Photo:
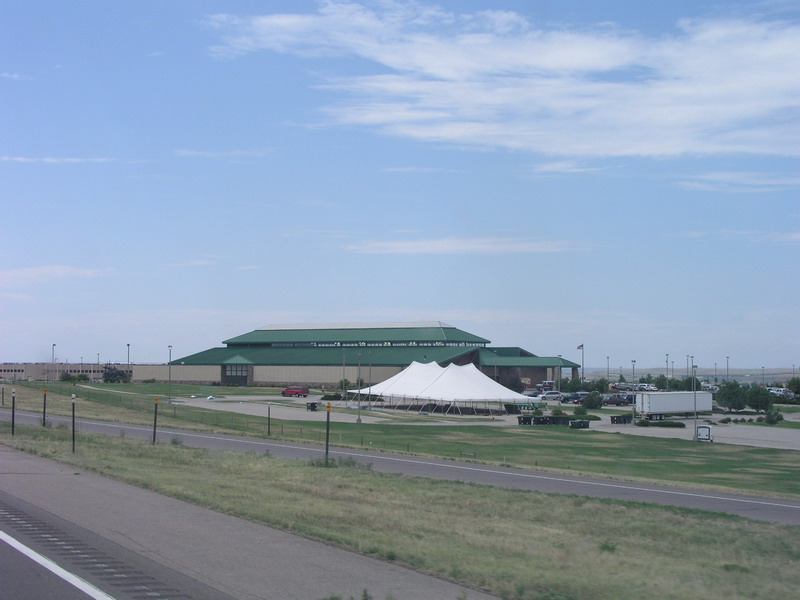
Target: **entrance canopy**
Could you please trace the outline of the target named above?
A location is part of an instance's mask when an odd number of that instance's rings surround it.
[[[525,396],[512,391],[496,382],[482,373],[472,363],[462,366],[451,364],[443,368],[434,362],[426,363],[413,362],[397,375],[378,384],[359,390],[348,390],[354,394],[369,394],[387,399],[409,399],[429,401],[458,402],[517,402],[530,400]]]

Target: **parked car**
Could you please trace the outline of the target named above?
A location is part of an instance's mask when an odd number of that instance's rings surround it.
[[[548,391],[541,394],[538,398],[543,401],[560,401],[562,397],[561,392],[557,391]]]
[[[575,404],[582,404],[587,397],[591,394],[591,392],[581,391],[580,392],[576,392],[577,398],[573,400],[574,405]]]
[[[309,395],[309,388],[302,386],[290,386],[281,391],[281,395],[285,397],[301,397],[299,396],[306,397]]]
[[[624,406],[631,404],[630,395],[618,394],[612,394],[603,399],[603,404],[607,405]]]

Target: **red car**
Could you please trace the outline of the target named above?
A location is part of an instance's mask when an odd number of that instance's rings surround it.
[[[290,396],[299,397],[307,397],[309,394],[309,388],[302,386],[291,386],[284,389],[281,393],[284,397]]]

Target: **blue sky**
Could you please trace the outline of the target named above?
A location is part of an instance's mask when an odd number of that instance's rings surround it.
[[[668,352],[680,368],[691,353],[699,366],[774,367],[800,365],[798,314],[800,226],[800,2],[479,1],[420,2],[368,1],[80,1],[5,0],[0,6],[0,188],[4,216],[0,249],[0,361],[49,361],[54,343],[57,360],[125,361],[129,343],[132,362],[160,362],[199,351],[269,323],[443,321],[502,344],[581,361],[577,346],[584,343],[586,365],[661,367]]]

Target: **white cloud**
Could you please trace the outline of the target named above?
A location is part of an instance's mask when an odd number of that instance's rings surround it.
[[[535,166],[533,170],[536,173],[586,173],[599,171],[601,169],[594,167],[582,167],[578,161],[570,160],[566,160],[564,161],[558,161],[540,164]]]
[[[41,266],[0,271],[0,288],[24,288],[45,283],[70,279],[87,279],[105,276],[108,272],[104,270],[58,265]]]
[[[694,230],[674,235],[673,237],[677,237],[694,239],[713,238],[725,240],[732,240],[756,243],[792,243],[800,241],[800,232],[785,232],[754,230]]]
[[[347,249],[356,252],[366,254],[493,254],[550,253],[570,252],[585,249],[586,245],[570,241],[562,240],[531,240],[519,238],[462,238],[451,237],[445,238],[422,240],[401,240],[371,241],[350,245]]]
[[[212,48],[213,55],[230,58],[260,50],[308,56],[354,56],[374,63],[384,72],[367,76],[330,78],[327,85],[343,94],[342,101],[327,112],[336,123],[373,127],[391,135],[474,146],[509,148],[562,156],[668,156],[717,153],[749,153],[794,156],[800,155],[800,77],[800,25],[791,22],[740,18],[683,20],[671,35],[656,37],[604,27],[583,30],[535,28],[523,15],[505,10],[459,15],[417,3],[384,2],[371,4],[327,1],[316,14],[280,14],[252,17],[217,15],[209,21],[222,34],[222,43]]]
[[[705,191],[739,193],[760,193],[786,190],[800,186],[800,177],[764,173],[735,171],[737,172],[713,172],[685,177],[680,181],[680,185],[686,188]]]
[[[113,158],[95,158],[73,157],[30,157],[8,156],[0,156],[0,161],[5,162],[11,162],[37,164],[74,164],[97,163],[107,163],[117,161]]]
[[[260,158],[267,155],[269,151],[263,150],[245,150],[223,151],[202,151],[186,149],[179,149],[175,151],[175,155],[182,157],[192,157],[218,159]]]

